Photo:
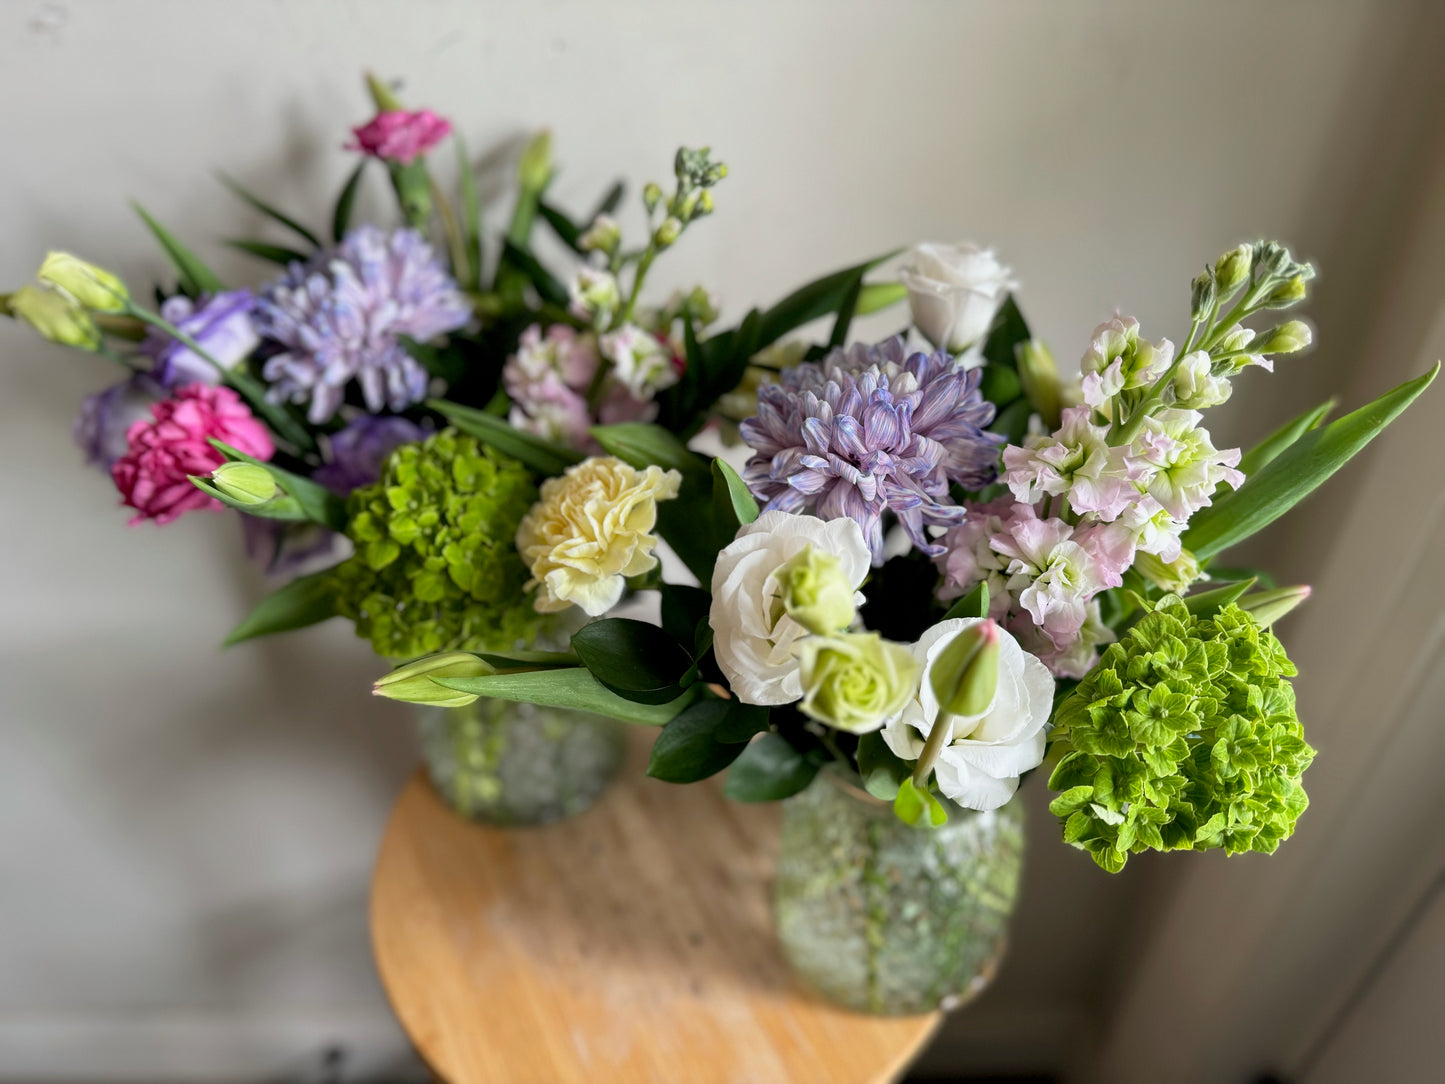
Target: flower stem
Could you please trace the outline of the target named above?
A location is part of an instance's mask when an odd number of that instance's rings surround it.
[[[934,767],[943,749],[951,740],[954,724],[953,714],[940,710],[931,728],[923,750],[916,763],[913,775],[914,784],[921,790],[926,788]]]

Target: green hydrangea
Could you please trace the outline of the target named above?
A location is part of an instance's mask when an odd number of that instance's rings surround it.
[[[530,575],[514,544],[518,523],[539,496],[527,468],[464,434],[447,428],[423,442],[399,446],[389,457],[378,482],[354,491],[349,498],[347,535],[355,545],[355,555],[336,569],[338,610],[354,621],[359,635],[370,639],[378,655],[405,659],[446,650],[504,650],[537,637],[542,621],[523,588]]]
[[[1252,850],[1271,853],[1290,835],[1308,800],[1299,780],[1315,753],[1304,740],[1288,678],[1297,673],[1277,638],[1233,603],[1206,617],[1192,614],[1177,596],[1167,596],[1103,654],[1101,662],[1058,707],[1053,740],[1065,753],[1050,777],[1049,788],[1061,792],[1049,807],[1062,821],[1064,841],[1088,850],[1101,867],[1116,873],[1132,851],[1224,848],[1230,855]]]

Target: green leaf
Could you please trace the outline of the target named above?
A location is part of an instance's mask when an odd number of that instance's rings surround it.
[[[364,157],[353,170],[339,194],[332,214],[332,234],[334,241],[340,242],[348,230],[360,182],[369,159]]]
[[[223,645],[230,646],[252,638],[288,631],[316,624],[337,615],[334,587],[331,581],[332,569],[327,569],[295,580],[264,597],[257,605],[226,637]]]
[[[217,487],[206,477],[192,475],[187,477],[198,489],[220,502],[245,514],[260,518],[291,522],[309,522],[311,518],[294,498],[281,494],[262,504],[250,504],[233,497]]]
[[[944,620],[963,618],[983,618],[988,616],[990,603],[988,587],[986,581],[980,581],[975,587],[953,604],[944,616]]]
[[[226,241],[229,246],[267,261],[287,268],[293,262],[305,263],[309,259],[309,255],[287,247],[262,242],[238,239]]]
[[[568,216],[545,201],[540,201],[538,207],[538,212],[562,241],[574,251],[580,253],[579,239],[583,231],[578,225],[572,222]]]
[[[1209,590],[1192,594],[1184,599],[1185,606],[1192,614],[1202,617],[1212,616],[1224,607],[1237,600],[1256,583],[1255,579],[1248,579]]]
[[[898,282],[863,284],[856,307],[855,316],[867,315],[888,308],[905,300],[908,295],[907,287]]]
[[[1020,396],[999,412],[994,420],[988,427],[988,431],[1006,436],[1011,444],[1018,444],[1027,432],[1028,419],[1033,410],[1025,397]]]
[[[696,690],[689,690],[670,702],[654,705],[633,702],[606,688],[584,667],[539,670],[521,673],[492,675],[477,678],[433,679],[445,687],[486,697],[587,711],[635,724],[661,726],[676,716],[697,698]]]
[[[643,621],[619,618],[608,618],[591,622],[572,635],[571,647],[591,673],[607,686],[624,694],[634,691],[652,693],[674,688],[693,661],[687,651],[663,629]]]
[[[1020,400],[1023,394],[1022,382],[1015,369],[999,365],[990,364],[983,367],[981,375],[979,389],[982,396],[1001,410]]]
[[[759,506],[744,481],[726,461],[719,457],[712,460],[714,526],[719,535],[720,549],[731,542],[741,526],[754,522],[759,514]]]
[[[657,532],[668,544],[700,584],[709,585],[719,549],[714,540],[716,536],[713,521],[713,506],[711,494],[689,484],[685,481],[678,497],[657,503]]]
[[[480,290],[483,251],[482,246],[482,219],[479,196],[472,167],[464,140],[459,132],[454,136],[458,160],[458,170],[461,199],[461,224],[463,239],[463,249],[467,262],[466,273],[461,283],[465,290]]]
[[[685,644],[693,641],[699,623],[707,621],[711,604],[711,594],[699,587],[662,583],[660,587],[662,628],[677,642]]]
[[[132,203],[134,208],[166,251],[177,271],[182,290],[193,297],[205,293],[216,293],[225,290],[222,281],[197,257],[155,219],[138,203]]]
[[[887,745],[879,731],[874,731],[863,735],[859,741],[857,751],[858,766],[865,790],[874,797],[886,801],[893,801],[899,793],[900,786],[911,774],[910,765],[897,756]]]
[[[947,822],[947,813],[935,795],[928,789],[919,789],[909,775],[901,781],[894,803],[894,812],[899,819],[910,825],[917,825],[926,818],[929,826],[938,827]]]
[[[568,467],[581,461],[584,457],[581,453],[514,428],[501,418],[445,400],[429,399],[425,404],[431,409],[441,414],[458,428],[544,475],[551,476],[560,475]]]
[[[653,746],[646,775],[665,781],[676,783],[692,783],[711,776],[732,764],[745,751],[745,744],[720,742],[714,736],[729,714],[731,702],[714,699],[706,699],[693,704],[664,726]]]
[[[858,307],[863,284],[861,276],[853,282],[845,295],[836,315],[828,343],[828,349],[838,348],[845,344],[850,326]]]
[[[1004,301],[995,317],[990,331],[985,340],[982,352],[991,365],[1016,370],[1017,364],[1015,346],[1032,338],[1030,331],[1012,293]]]
[[[275,480],[278,487],[296,501],[306,518],[339,532],[344,532],[348,518],[345,499],[309,479],[256,459],[217,439],[211,439],[210,443],[225,455],[229,461],[250,463],[266,469]]]
[[[810,321],[840,311],[851,293],[856,295],[863,276],[871,269],[897,255],[900,250],[895,250],[858,265],[835,272],[802,286],[762,313],[759,320],[756,342],[749,354],[769,345],[796,328]]]
[[[601,199],[588,220],[588,226],[600,215],[614,213],[619,205],[625,193],[626,188],[623,180],[619,179],[613,183]]]
[[[758,802],[779,800],[800,792],[810,784],[820,767],[799,752],[785,739],[774,733],[768,733],[748,744],[729,772],[723,792],[730,798],[744,802]]]
[[[569,299],[566,287],[552,275],[531,253],[510,240],[505,240],[504,245],[503,258],[511,266],[525,274],[543,300],[559,306],[565,306]]]
[[[299,222],[252,194],[232,178],[222,172],[218,178],[234,193],[258,211],[300,236],[315,248],[322,248],[322,243],[317,235]]]
[[[729,710],[727,716],[713,734],[715,740],[723,743],[741,745],[748,743],[756,735],[768,730],[770,723],[770,709],[765,706],[746,704],[735,698],[729,701]]]
[[[1238,468],[1247,478],[1252,476],[1300,439],[1305,433],[1318,427],[1337,404],[1337,399],[1331,399],[1291,420],[1244,454]]]
[[[1439,362],[1429,372],[1394,389],[1371,403],[1323,427],[1307,431],[1238,489],[1214,500],[1213,504],[1196,513],[1181,541],[1199,559],[1208,558],[1247,538],[1290,510],[1355,455],[1427,388],[1439,371]]]
[[[697,477],[707,474],[707,461],[692,451],[674,434],[661,426],[637,422],[619,424],[594,426],[589,431],[604,451],[640,469],[652,464],[667,469],[675,469],[685,476]]]

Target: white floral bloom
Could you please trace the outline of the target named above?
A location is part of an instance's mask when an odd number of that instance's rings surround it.
[[[713,599],[710,616],[716,658],[733,692],[744,704],[775,705],[798,701],[803,695],[795,646],[809,631],[785,612],[778,575],[792,559],[810,547],[839,559],[840,570],[856,591],[871,567],[871,552],[856,521],[844,518],[827,520],[773,510],[741,528],[733,541],[719,553],[712,580]],[[861,604],[863,595],[856,593],[854,602]]]
[[[1046,748],[1046,726],[1052,710],[1054,680],[1041,660],[1024,651],[1008,630],[998,630],[1000,651],[997,692],[988,710],[976,716],[954,716],[950,722],[952,732],[934,768],[940,792],[963,807],[985,811],[1003,806],[1016,792],[1020,774],[1041,764]],[[925,669],[916,697],[881,732],[886,743],[895,755],[916,762],[940,714],[929,671],[954,638],[983,619],[971,618],[944,621],[929,628],[911,649]]]
[[[1090,424],[1091,411],[1086,407],[1065,409],[1060,428],[1053,435],[1028,437],[1023,447],[1009,446],[1003,451],[1004,479],[1018,502],[1032,505],[1045,496],[1066,494],[1075,512],[1095,514],[1103,522],[1113,521],[1138,495],[1130,479],[1123,449],[1108,446],[1106,426]]]
[[[1171,562],[1178,558],[1181,550],[1180,536],[1187,524],[1174,518],[1156,499],[1143,493],[1138,499],[1126,509],[1116,523],[1129,531],[1139,552],[1156,555],[1165,562]]]
[[[1096,328],[1080,365],[1086,402],[1097,408],[1119,391],[1150,386],[1166,372],[1173,360],[1174,346],[1170,340],[1162,339],[1156,344],[1140,338],[1138,321],[1134,318],[1117,315]]]
[[[609,271],[585,266],[579,269],[569,286],[569,310],[574,315],[599,327],[605,327],[621,303],[621,294],[617,280]]]
[[[1241,457],[1240,449],[1215,450],[1208,432],[1198,425],[1202,415],[1193,410],[1165,409],[1145,419],[1143,427],[1129,450],[1129,459],[1136,483],[1177,520],[1187,521],[1194,511],[1210,504],[1212,495],[1219,484],[1226,483],[1237,489],[1245,477],[1235,468]]]
[[[1226,376],[1213,374],[1213,362],[1207,350],[1194,351],[1182,358],[1171,383],[1174,404],[1185,409],[1203,409],[1228,401],[1233,388]]]
[[[650,401],[657,392],[677,382],[679,375],[673,364],[673,353],[658,337],[633,324],[629,324],[600,337],[601,354],[612,364],[611,376],[638,400]]]
[[[921,243],[911,250],[899,272],[899,279],[907,289],[913,324],[937,348],[957,355],[985,337],[996,313],[1009,291],[1018,286],[1009,269],[1000,264],[992,251],[968,244],[958,246],[935,243]]]

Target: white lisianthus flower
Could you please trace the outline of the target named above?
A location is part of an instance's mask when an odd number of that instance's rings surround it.
[[[912,319],[919,332],[938,349],[957,354],[978,343],[986,336],[993,319],[1008,292],[1018,286],[1009,269],[1000,264],[992,251],[968,244],[958,246],[926,242],[915,246],[908,255],[899,273],[900,280],[907,289]]]
[[[1002,807],[1015,793],[1020,774],[1041,764],[1046,748],[1046,726],[1051,713],[1055,682],[1041,660],[1024,651],[1010,633],[1000,627],[998,634],[1000,648],[997,690],[990,708],[978,715],[951,717],[952,734],[934,767],[940,793],[967,809],[986,810]],[[904,760],[917,761],[939,715],[939,705],[932,688],[930,669],[957,635],[984,619],[972,618],[943,621],[927,630],[911,650],[925,668],[916,697],[881,731],[886,745]]]
[[[855,606],[863,601],[857,590],[871,567],[871,552],[856,521],[845,518],[827,520],[773,510],[741,528],[733,541],[719,553],[712,580],[713,599],[709,620],[714,633],[714,653],[733,693],[744,703],[771,706],[799,701],[803,694],[795,648],[799,640],[810,634],[806,627],[787,613],[781,576],[795,557],[809,549],[838,559],[837,571],[853,589]]]

